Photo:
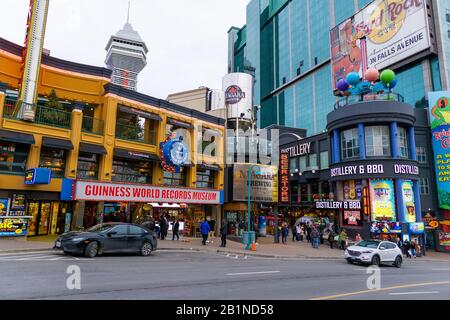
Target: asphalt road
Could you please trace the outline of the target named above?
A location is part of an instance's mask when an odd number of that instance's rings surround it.
[[[0,256],[0,271],[3,276],[1,284],[0,299],[106,299],[207,300],[255,300],[344,299],[428,299],[432,300],[450,299],[450,262],[429,262],[418,259],[406,261],[401,269],[387,266],[381,267],[381,290],[369,290],[367,286],[368,275],[366,267],[348,264],[345,260],[316,260],[247,258],[209,253],[166,251],[158,251],[147,257],[121,255],[98,257],[94,259],[66,256],[58,252],[17,253]],[[70,276],[67,272],[69,266],[79,267],[81,274],[80,281],[81,289],[68,290],[67,281]]]

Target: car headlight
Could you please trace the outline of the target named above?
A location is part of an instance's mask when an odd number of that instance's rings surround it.
[[[69,239],[74,242],[79,242],[84,240],[86,239],[81,237],[77,237],[75,238]]]

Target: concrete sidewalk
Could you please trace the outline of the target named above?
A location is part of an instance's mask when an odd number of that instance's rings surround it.
[[[214,238],[212,243],[208,243],[205,247],[201,243],[201,239],[183,237],[178,241],[172,241],[169,236],[168,240],[158,240],[158,249],[163,250],[176,250],[197,251],[229,254],[242,256],[246,255],[251,256],[288,259],[293,258],[318,259],[343,259],[343,251],[338,249],[330,249],[327,241],[318,249],[314,249],[309,243],[303,242],[293,242],[290,238],[286,244],[277,244],[273,243],[273,237],[262,238],[258,238],[258,244],[255,251],[247,251],[244,244],[233,241],[227,241],[227,248],[220,247],[220,238]],[[24,252],[31,251],[52,250],[56,237],[36,237],[32,238],[2,238],[0,241],[0,253]],[[428,261],[450,261],[450,254],[429,251],[425,257],[416,258],[417,260]]]

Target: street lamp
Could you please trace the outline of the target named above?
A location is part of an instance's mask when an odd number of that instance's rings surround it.
[[[250,202],[251,194],[251,177],[253,170],[254,167],[260,168],[256,165],[250,165],[249,163],[248,172],[248,244],[247,242],[246,250],[251,250],[251,200]]]

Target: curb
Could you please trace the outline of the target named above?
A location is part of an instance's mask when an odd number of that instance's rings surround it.
[[[52,251],[55,249],[51,248],[37,248],[33,249],[18,249],[4,250],[0,250],[0,254],[7,253],[12,253],[29,252],[43,252]]]

